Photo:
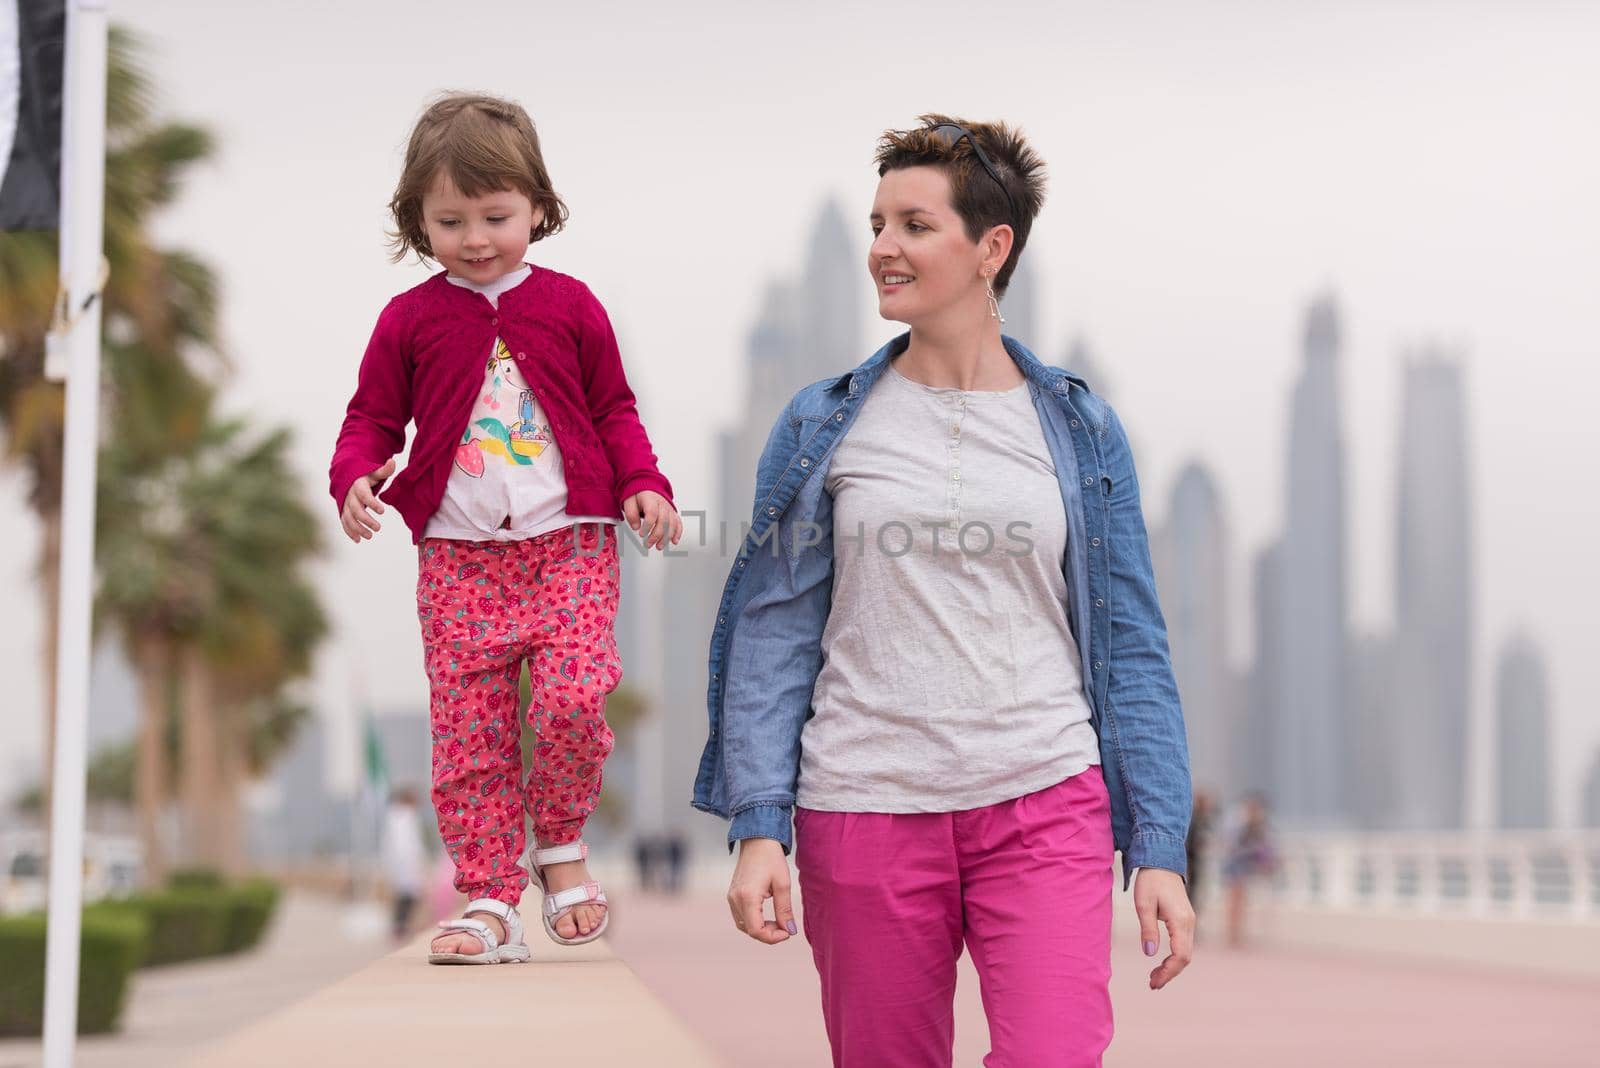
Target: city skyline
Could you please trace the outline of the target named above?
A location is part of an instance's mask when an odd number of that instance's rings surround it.
[[[1267,794],[1284,826],[1440,829],[1463,825],[1467,723],[1477,695],[1466,694],[1465,654],[1473,594],[1466,475],[1472,444],[1463,416],[1469,401],[1459,362],[1446,353],[1427,350],[1404,354],[1395,520],[1397,628],[1391,633],[1355,633],[1344,606],[1343,576],[1302,579],[1300,590],[1325,581],[1338,628],[1344,705],[1353,713],[1316,736],[1301,718],[1303,689],[1283,683],[1291,661],[1281,650],[1302,623],[1286,594],[1284,536],[1258,549],[1254,581],[1257,660],[1241,670],[1229,643],[1231,542],[1225,488],[1198,459],[1183,467],[1167,495],[1144,494],[1154,560],[1188,727],[1195,785],[1230,800],[1251,789]],[[832,351],[815,324],[839,333],[864,314],[858,294],[827,284],[853,255],[835,201],[824,200],[816,211],[807,260],[797,277],[771,279],[764,308],[748,330],[743,423],[719,430],[722,508],[693,523],[682,555],[669,559],[623,555],[629,579],[616,627],[630,687],[653,698],[653,711],[619,754],[610,781],[623,787],[635,830],[688,832],[706,846],[721,838],[721,824],[679,805],[697,766],[703,731],[704,651],[733,543],[697,542],[695,530],[728,529],[733,540],[749,515],[755,458],[774,415],[800,385],[840,372],[817,354]],[[1551,814],[1546,663],[1534,639],[1518,632],[1500,646],[1493,705],[1496,729],[1494,781],[1473,784],[1494,794],[1497,826],[1548,826]],[[1335,389],[1340,330],[1337,300],[1325,293],[1307,303],[1302,347],[1305,375],[1294,387],[1289,428],[1295,451],[1337,472],[1343,456]],[[323,782],[311,789],[305,746],[326,761],[327,731],[316,721],[274,778],[284,814],[338,801]],[[425,725],[425,703],[410,712],[392,709],[374,721],[397,767],[425,768],[426,730],[401,738],[401,722]],[[1299,745],[1312,758],[1331,744],[1346,756],[1342,767],[1329,767],[1322,794],[1292,792],[1316,760],[1292,766],[1281,755]],[[1004,299],[1007,325],[1032,322],[1039,294],[1033,273],[1018,273],[1021,281]],[[127,672],[103,646],[96,663],[99,686],[114,688]],[[1338,495],[1302,496],[1302,506],[1343,512]],[[1344,527],[1346,518],[1312,514],[1302,525]],[[1088,342],[1076,335],[1066,347],[1068,357],[1088,358]],[[1433,763],[1401,762],[1396,752],[1439,753]],[[1297,482],[1318,480],[1304,470],[1284,488],[1294,498]],[[1422,665],[1409,679],[1400,667],[1409,658]],[[284,847],[269,833],[257,839],[269,850]]]
[[[1251,789],[1268,795],[1281,822],[1293,827],[1443,829],[1466,826],[1468,789],[1505,801],[1505,779],[1471,776],[1468,733],[1475,711],[1490,702],[1470,690],[1471,604],[1475,601],[1468,468],[1472,452],[1466,387],[1459,359],[1433,348],[1404,354],[1394,521],[1396,626],[1387,633],[1357,633],[1350,610],[1343,532],[1348,525],[1339,380],[1341,314],[1336,295],[1324,292],[1307,305],[1301,347],[1303,372],[1288,403],[1287,530],[1258,551],[1256,604],[1257,658],[1239,670],[1230,649],[1230,541],[1224,491],[1205,464],[1191,459],[1160,506],[1146,494],[1147,523],[1190,742],[1194,785],[1230,800]],[[748,515],[755,463],[771,419],[799,386],[844,369],[816,361],[822,346],[811,324],[826,323],[831,330],[861,314],[854,296],[816,284],[852,258],[831,198],[818,211],[801,276],[769,280],[763,309],[749,330],[744,421],[719,432],[722,512],[706,519],[736,531]],[[705,683],[692,652],[706,643],[729,551],[695,552],[665,574],[662,630],[671,636],[663,688],[675,725],[693,730]],[[1020,272],[1003,305],[1007,332],[1019,323],[1032,328],[1041,291],[1034,272]],[[692,746],[666,760],[668,780],[692,773]],[[1521,775],[1535,774],[1550,791],[1548,759],[1524,758]],[[1542,688],[1542,659],[1531,639],[1520,635],[1512,644],[1538,663]],[[1320,694],[1294,673],[1335,681]],[[1067,346],[1068,356],[1089,354],[1081,334]],[[1431,761],[1404,760],[1407,751],[1435,754]]]
[[[1255,657],[1238,675],[1228,670],[1227,517],[1207,467],[1191,462],[1173,486],[1156,540],[1157,573],[1189,731],[1196,788],[1233,798],[1249,791],[1265,794],[1282,824],[1295,828],[1450,829],[1468,826],[1468,794],[1493,801],[1499,826],[1552,826],[1549,711],[1543,652],[1527,634],[1515,633],[1504,643],[1495,684],[1493,753],[1470,754],[1473,721],[1490,701],[1471,686],[1476,585],[1469,469],[1474,444],[1466,420],[1469,398],[1460,358],[1433,347],[1404,354],[1395,500],[1395,627],[1389,632],[1357,631],[1348,610],[1342,531],[1347,528],[1337,370],[1340,333],[1338,304],[1327,294],[1311,300],[1305,315],[1303,375],[1291,391],[1286,512],[1290,529],[1258,550],[1252,575]],[[1303,680],[1337,678],[1334,691]]]
[[[415,551],[393,526],[359,549],[340,542],[321,476],[361,350],[381,305],[430,269],[387,262],[382,231],[406,131],[423,103],[442,87],[480,88],[520,98],[535,115],[572,223],[533,258],[585,280],[610,308],[645,419],[685,508],[714,507],[719,490],[713,429],[737,424],[744,340],[769,277],[797,277],[818,195],[836,196],[858,253],[865,249],[875,136],[930,109],[1020,123],[1051,169],[1050,191],[1024,260],[1040,284],[1032,349],[1054,363],[1074,336],[1089,343],[1131,432],[1153,525],[1178,471],[1197,456],[1219,477],[1233,533],[1232,656],[1253,658],[1248,596],[1255,552],[1281,527],[1282,414],[1306,295],[1332,286],[1345,307],[1352,632],[1393,629],[1393,492],[1401,352],[1435,336],[1465,352],[1472,393],[1474,516],[1483,566],[1474,616],[1480,652],[1519,626],[1538,634],[1549,656],[1558,822],[1570,820],[1600,732],[1590,710],[1600,687],[1600,662],[1586,653],[1600,563],[1585,545],[1598,506],[1581,493],[1600,435],[1587,410],[1600,356],[1600,309],[1592,298],[1600,239],[1600,159],[1582,103],[1600,93],[1590,48],[1600,11],[1572,6],[1480,7],[1457,19],[1427,7],[1335,9],[1158,4],[1135,11],[1065,4],[1016,9],[1038,32],[974,44],[971,65],[951,65],[946,27],[968,11],[944,0],[855,11],[852,34],[801,12],[705,5],[715,35],[686,35],[667,13],[642,14],[622,41],[603,11],[577,10],[560,22],[560,45],[529,64],[522,37],[551,31],[526,8],[492,3],[483,11],[507,26],[472,55],[416,64],[406,36],[426,5],[353,3],[321,11],[315,35],[270,9],[240,9],[222,26],[194,0],[127,0],[115,15],[151,43],[164,114],[214,130],[221,151],[159,222],[160,236],[212,263],[224,285],[220,312],[234,369],[222,405],[294,429],[296,462],[324,525],[329,557],[321,569],[335,629],[308,697],[329,720],[331,752],[352,751],[356,676],[384,706],[417,699],[421,663],[408,578]],[[24,712],[2,728],[7,778],[22,780],[38,763],[39,620],[24,612],[0,655]],[[12,603],[35,605],[34,529],[10,473],[2,476],[0,588]],[[898,329],[870,315],[838,364],[852,365]],[[896,41],[896,99],[877,93],[885,42]],[[789,103],[788,85],[813,82],[818,61],[831,73],[802,109]],[[317,273],[297,235],[314,218],[319,226]],[[840,279],[871,301],[863,256]],[[1475,656],[1474,692],[1486,694],[1493,657]],[[349,85],[339,116],[328,113],[323,85]],[[241,77],[270,60],[297,78]],[[334,775],[351,782],[355,760],[340,754]],[[1490,753],[1480,715],[1473,759]]]

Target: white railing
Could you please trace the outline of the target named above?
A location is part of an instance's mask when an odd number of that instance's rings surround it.
[[[1471,915],[1520,919],[1543,918],[1600,922],[1600,831],[1470,832],[1280,832],[1277,837],[1280,866],[1269,882],[1279,902],[1290,906],[1375,912]]]

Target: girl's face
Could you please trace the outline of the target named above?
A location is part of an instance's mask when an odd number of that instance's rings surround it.
[[[916,327],[953,309],[970,305],[973,311],[986,307],[984,275],[986,241],[974,242],[968,238],[963,221],[952,205],[950,182],[942,170],[929,166],[916,166],[887,171],[880,179],[870,218],[874,237],[868,252],[869,270],[877,287],[880,316]]]
[[[544,216],[523,193],[508,189],[470,198],[458,190],[445,174],[438,175],[422,199],[423,222],[434,257],[451,275],[479,284],[487,284],[522,266],[533,229]]]

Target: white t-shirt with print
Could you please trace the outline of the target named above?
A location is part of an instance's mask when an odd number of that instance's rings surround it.
[[[581,522],[616,523],[612,517],[566,515],[568,494],[561,454],[550,429],[549,420],[501,338],[496,338],[488,355],[483,384],[457,449],[443,498],[424,530],[424,537],[482,541],[507,541],[531,538]],[[532,269],[526,265],[484,286],[448,275],[447,281],[483,294],[497,308],[499,296],[529,277]]]

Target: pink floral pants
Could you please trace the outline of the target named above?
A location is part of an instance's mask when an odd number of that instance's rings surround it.
[[[534,538],[504,543],[425,539],[419,548],[417,601],[429,681],[432,734],[432,798],[442,839],[456,868],[455,887],[473,898],[490,897],[516,905],[530,877],[517,863],[525,845],[523,812],[530,816],[541,846],[577,841],[602,789],[602,766],[615,741],[603,715],[606,696],[617,687],[622,675],[613,629],[620,591],[616,533],[591,523]],[[536,740],[526,782],[520,756],[519,678],[523,662],[528,661],[532,698],[526,715]]]

